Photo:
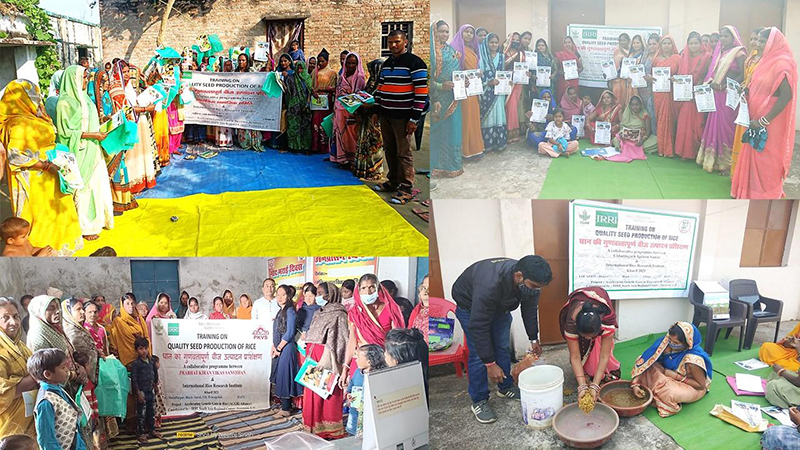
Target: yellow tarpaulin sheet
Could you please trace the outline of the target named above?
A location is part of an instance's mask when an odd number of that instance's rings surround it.
[[[428,256],[428,240],[365,185],[315,188],[289,189],[225,193],[217,195],[198,194],[174,199],[139,199],[139,207],[115,218],[115,229],[103,231],[97,241],[84,241],[85,247],[76,256],[87,256],[102,246],[111,246],[119,256],[138,257],[189,257],[338,256]],[[172,216],[179,217],[176,222],[171,221]]]

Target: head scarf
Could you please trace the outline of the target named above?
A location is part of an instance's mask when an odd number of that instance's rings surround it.
[[[578,51],[573,39],[569,36],[565,36],[562,45],[566,45],[567,38],[568,40],[569,38],[575,50],[569,50],[564,46],[561,51],[557,52],[555,55],[558,59],[560,61],[576,60],[581,57]]]
[[[554,57],[550,50],[548,45],[545,39],[541,38],[536,40],[535,46],[535,50],[537,54],[537,66],[552,66],[553,60],[554,62]],[[542,54],[538,49],[539,43],[544,43],[545,46],[545,50]]]
[[[595,109],[600,109],[601,111],[605,111],[605,109],[602,101],[603,95],[607,93],[611,95],[612,103],[611,108],[610,106],[609,111],[613,110],[614,108],[618,106],[618,100],[615,94],[611,90],[605,89],[601,94],[596,105],[595,104]]]
[[[103,70],[97,70],[94,74],[94,94],[95,104],[98,112],[98,116],[104,115],[103,100],[105,90],[104,92],[102,85],[102,78],[104,74],[108,74]]]
[[[565,116],[565,121],[570,121],[572,116],[577,115],[582,115],[581,101],[579,96],[574,102],[569,97],[569,88],[576,89],[573,87],[568,87],[562,97],[560,104],[560,108],[564,110]]]
[[[78,64],[66,68],[60,87],[60,93],[56,109],[59,113],[57,120],[58,136],[58,142],[68,147],[72,153],[76,155],[82,179],[89,180],[94,172],[100,153],[91,150],[89,146],[95,146],[94,142],[90,143],[82,139],[82,132],[97,132],[99,128],[99,120],[97,116],[97,112],[83,88],[84,76],[86,69]]]
[[[236,311],[236,315],[237,319],[249,320],[251,317],[253,302],[249,295],[247,297],[250,303],[248,307],[242,306],[241,301],[241,295],[240,298],[240,304]]]
[[[474,40],[479,48],[479,68],[481,62],[489,58],[488,46],[484,44],[488,41],[490,33],[486,28],[480,27],[475,30],[475,38]],[[486,37],[482,43],[479,42],[478,35],[479,31],[486,31],[487,33]]]
[[[187,310],[186,314],[184,317],[185,319],[196,320],[206,320],[208,319],[207,315],[203,313],[204,312],[200,309],[199,308],[197,313],[194,313],[190,311],[192,310]],[[199,302],[198,305],[199,307]]]
[[[106,300],[99,311],[97,321],[98,325],[107,326],[111,324],[112,320],[112,316],[115,309],[113,305]]]
[[[497,71],[502,71],[504,66],[504,56],[498,49],[498,53],[492,58],[489,46],[489,41],[493,38],[500,38],[496,33],[489,33],[480,48],[482,57],[479,62],[479,68],[483,72],[484,88],[483,95],[479,97],[480,106],[481,120],[484,121],[493,108],[497,100],[497,97],[494,92],[494,87],[489,85],[488,82],[496,78]]]
[[[345,306],[341,303],[339,290],[332,282],[325,282],[328,294],[328,303],[315,313],[306,336],[306,342],[313,344],[324,344],[325,348],[319,362],[323,367],[333,369],[338,373],[341,371],[342,366],[348,362],[346,351],[347,341],[349,337],[348,312]]]
[[[514,51],[521,52],[520,49],[512,49],[513,39],[513,35],[520,34],[516,32],[512,32],[508,34],[506,39],[503,44],[503,52],[506,57],[510,57]]]
[[[369,78],[367,82],[364,90],[370,94],[374,94],[378,87],[379,77],[383,61],[382,59],[376,59],[368,63],[367,67],[369,74]]]
[[[59,93],[62,77],[64,73],[64,70],[57,70],[51,78],[48,91],[48,97],[57,96],[59,95]]]
[[[620,124],[623,127],[631,129],[645,129],[645,120],[646,110],[643,102],[640,96],[636,95],[633,95],[628,102],[627,106],[623,112]],[[641,106],[640,113],[634,113],[630,105],[634,98],[639,99]]]
[[[51,303],[55,302],[59,307],[58,299],[54,297],[46,295],[40,295],[33,298],[30,303],[28,309],[30,315],[29,324],[29,330],[27,334],[28,346],[33,352],[43,349],[52,348],[60,349],[66,353],[71,368],[72,364],[72,354],[74,350],[66,335],[63,330],[61,325],[54,325],[47,322],[45,318],[45,313]],[[63,313],[61,313],[61,320],[64,320]]]
[[[693,37],[698,37],[695,35],[691,35],[687,40],[686,46],[681,53],[677,74],[684,75],[693,75],[693,84],[700,84],[711,55],[705,52],[702,46],[699,54],[693,57],[689,49],[688,42]]]
[[[566,326],[570,312],[575,304],[579,302],[581,305],[588,301],[603,308],[606,312],[601,318],[601,329],[600,334],[594,340],[587,340],[579,335],[578,340],[581,358],[584,359],[589,355],[593,345],[596,340],[605,333],[615,330],[618,326],[614,309],[610,298],[606,290],[597,286],[583,288],[577,289],[570,294],[566,303],[561,309],[559,313],[559,322],[562,335],[567,338]]]
[[[152,319],[157,318],[166,319],[177,318],[177,317],[171,308],[171,299],[169,295],[165,293],[160,293],[156,296],[156,300],[153,306],[150,310],[146,318],[146,322],[151,333],[152,336]],[[158,304],[162,296],[167,298],[169,310],[165,313],[161,313],[158,309]]]
[[[80,323],[75,320],[70,310],[70,299],[66,299],[61,302],[61,319],[65,334],[73,346],[75,351],[85,354],[89,359],[87,373],[92,383],[97,384],[98,368],[98,353],[96,343],[90,332]]]
[[[480,50],[477,43],[477,37],[473,37],[472,42],[466,43],[463,39],[463,33],[466,29],[470,28],[474,29],[473,25],[465,24],[458,31],[451,40],[449,44],[454,49],[460,54],[460,68],[464,70],[464,63],[466,48],[472,49],[475,53],[479,60],[479,67],[480,65]]]
[[[347,76],[346,68],[342,73],[340,82],[338,83],[337,90],[337,98],[345,95],[363,90],[366,85],[366,80],[363,65],[360,56],[355,52],[350,52],[347,56],[345,62],[352,56],[355,56],[356,60],[356,69],[352,75]]]
[[[312,80],[306,69],[306,64],[302,61],[295,61],[294,66],[294,72],[288,76],[288,82],[286,83],[287,89],[287,94],[294,96],[309,97],[311,93]],[[362,89],[365,82],[364,80],[362,85],[361,83]],[[361,71],[363,80],[363,68]]]
[[[552,92],[548,89],[544,89],[542,90],[541,90],[539,95],[539,99],[542,100],[545,93],[551,94],[550,95],[551,99],[548,108],[548,113],[551,114],[553,113],[557,106],[556,101]]]
[[[631,49],[630,46],[627,50],[621,47],[621,42],[620,44],[618,40],[618,44],[615,48],[613,54],[613,59],[618,68],[621,67],[622,59],[628,57],[629,57]],[[630,36],[626,33],[622,33],[620,36],[624,35],[628,36],[630,41]]]
[[[712,82],[722,84],[725,80],[728,70],[738,57],[746,54],[746,50],[743,44],[738,31],[735,26],[729,25],[722,28],[729,30],[734,39],[733,47],[727,51],[723,49],[721,39],[717,44],[712,55],[708,73],[706,74],[704,82],[707,83]]]
[[[659,42],[657,51],[654,57],[654,67],[659,63],[659,59],[666,59],[674,55],[679,55],[680,51],[675,41],[671,35],[665,35]],[[673,47],[672,54],[666,56],[662,54],[662,44],[667,40],[671,40]]]
[[[655,342],[636,360],[632,373],[633,378],[641,375],[657,361],[665,368],[674,371],[682,375],[690,374],[685,364],[690,363],[700,366],[705,372],[707,379],[711,380],[713,372],[711,359],[702,347],[702,336],[697,327],[690,323],[684,322],[675,323],[680,327],[686,338],[687,349],[679,352],[665,353],[669,346],[669,332],[662,339]]]
[[[783,169],[782,178],[786,179],[791,163],[795,140],[794,123],[795,125],[797,95],[796,88],[798,80],[797,64],[793,56],[792,50],[784,35],[778,28],[772,27],[762,56],[752,75],[748,97],[751,118],[759,118],[764,116],[769,112],[774,101],[773,95],[785,78],[792,91],[791,101],[786,107],[770,124],[772,130],[785,130],[785,135],[770,131],[770,138],[785,139],[778,148],[784,149],[782,161]]]
[[[9,83],[0,93],[0,142],[5,148],[5,152],[0,151],[0,180],[2,180],[6,166],[6,153],[19,155],[21,159],[15,165],[22,167],[28,167],[38,162],[40,155],[43,151],[53,147],[55,143],[55,129],[51,118],[45,113],[39,89],[35,84],[27,80],[17,79]],[[21,211],[27,199],[21,198],[15,206],[17,211]],[[10,145],[17,145],[16,142],[25,143],[25,148],[11,148]],[[24,138],[20,139],[16,137],[21,128]],[[12,140],[12,129],[16,130]]]
[[[133,313],[129,314],[125,309],[122,300],[120,300],[119,315],[113,322],[110,329],[112,346],[118,351],[120,362],[126,366],[138,358],[138,355],[134,347],[134,342],[137,337],[141,337],[150,338],[149,329],[144,319],[140,317],[135,303],[133,306]]]
[[[386,333],[379,323],[378,318],[374,317],[360,298],[360,293],[357,285],[354,291],[354,305],[348,314],[349,321],[354,325],[356,334],[359,340],[371,344],[377,344],[383,346]],[[391,328],[405,328],[405,322],[401,310],[389,293],[383,285],[378,285],[378,302],[385,303],[385,308],[389,309]]]
[[[177,310],[176,313],[177,318],[184,318],[188,309],[188,303],[190,298],[191,298],[185,290],[181,292],[179,299],[179,305]],[[185,293],[187,297],[187,302],[185,306],[180,300],[184,295]]]

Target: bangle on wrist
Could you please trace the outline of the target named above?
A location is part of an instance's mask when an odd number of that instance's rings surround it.
[[[783,371],[784,373],[786,369],[780,369],[777,373],[778,376],[781,377],[782,377]]]
[[[487,368],[491,366],[496,365],[496,362],[492,362],[490,363],[486,363],[484,364]]]

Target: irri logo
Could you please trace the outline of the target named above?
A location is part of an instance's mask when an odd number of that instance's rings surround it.
[[[598,210],[596,213],[596,221],[595,219],[596,226],[603,227],[617,228],[618,224],[618,216],[616,212],[602,211]]]

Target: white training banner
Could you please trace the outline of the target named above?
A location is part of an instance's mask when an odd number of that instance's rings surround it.
[[[363,433],[362,450],[378,450],[417,449],[429,443],[429,414],[421,365],[417,361],[393,367],[370,372],[365,375],[363,395]]]
[[[160,358],[160,375],[166,399],[166,408],[169,413],[210,412],[217,411],[266,409],[270,407],[270,388],[272,332],[265,323],[249,320],[209,320],[163,319],[154,318],[153,323],[152,349],[154,354]]]
[[[580,74],[580,86],[605,88],[609,85],[603,71],[602,62],[613,59],[614,49],[618,47],[619,36],[623,33],[627,33],[631,39],[636,35],[642,36],[643,41],[647,43],[647,37],[653,33],[661,34],[661,27],[626,27],[571,24],[567,27],[567,35],[572,38],[582,58],[583,70]]]
[[[261,89],[266,79],[267,72],[235,73],[197,72],[184,72],[184,79],[190,83],[196,100],[186,106],[184,123],[228,127],[264,131],[280,131],[282,97],[273,98],[266,95]]]
[[[584,200],[573,200],[570,206],[570,246],[569,292],[581,287],[600,286],[607,290],[613,299],[626,299],[664,297],[686,297],[688,293],[699,218],[699,214],[680,212],[652,210]]]

